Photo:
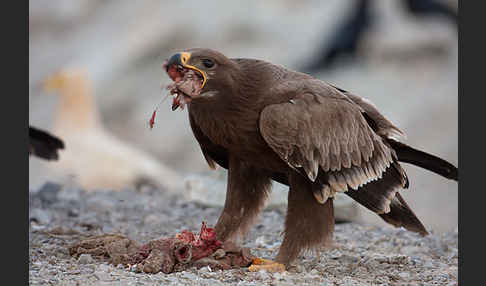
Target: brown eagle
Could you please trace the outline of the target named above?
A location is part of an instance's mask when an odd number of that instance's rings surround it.
[[[343,192],[393,225],[426,235],[427,230],[409,207],[398,191],[409,186],[408,177],[399,162],[410,163],[457,181],[458,171],[456,167],[442,159],[415,149],[398,141],[404,134],[381,114],[374,105],[365,99],[303,73],[296,72],[261,60],[238,58],[231,59],[216,51],[197,48],[174,54],[163,65],[173,82],[168,88],[174,96],[173,110],[187,105],[191,128],[210,167],[214,169],[217,164],[228,170],[227,192],[224,208],[215,226],[218,238],[224,241],[231,241],[245,233],[264,205],[265,199],[271,190],[271,179],[289,186],[288,207],[285,223],[284,237],[275,262],[257,259],[249,269],[253,271],[264,269],[273,271],[285,269],[303,250],[330,246],[334,229],[333,198],[336,193]]]

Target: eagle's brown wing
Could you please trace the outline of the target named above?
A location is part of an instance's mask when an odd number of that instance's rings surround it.
[[[380,136],[374,132],[367,122],[363,114],[363,109],[336,90],[317,86],[316,93],[309,92],[297,94],[288,102],[270,105],[264,108],[260,117],[259,127],[261,135],[270,147],[291,167],[299,171],[303,170],[311,181],[322,181],[330,187],[330,193],[352,191],[370,191],[370,196],[373,200],[373,205],[367,207],[377,213],[381,214],[390,212],[390,205],[395,197],[395,193],[400,189],[407,186],[408,181],[405,173],[396,160],[396,156],[394,152]],[[311,85],[307,90],[313,90]]]
[[[310,180],[315,181],[319,168],[329,174],[329,181],[337,191],[344,191],[348,188],[340,184],[345,184],[354,189],[372,180],[378,179],[393,161],[392,155],[393,151],[383,141],[370,127],[363,116],[360,107],[351,102],[344,97],[328,96],[324,94],[317,94],[306,93],[297,95],[288,102],[270,105],[264,108],[260,116],[259,128],[262,135],[269,146],[286,162],[293,168],[303,168]]]
[[[399,161],[412,164],[428,170],[452,180],[458,180],[458,169],[450,163],[438,157],[420,150],[418,150],[398,141],[400,139],[405,137],[404,133],[380,113],[371,102],[363,98],[350,93],[339,88],[335,87],[337,89],[363,109],[365,118],[372,129],[386,141],[395,152]]]

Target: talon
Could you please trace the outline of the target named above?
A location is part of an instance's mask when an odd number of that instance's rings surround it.
[[[274,261],[260,258],[254,258],[252,264],[248,269],[252,272],[257,272],[261,270],[265,270],[268,272],[283,272],[286,270],[285,265]]]
[[[252,262],[252,265],[266,265],[275,263],[274,261],[266,259],[260,258],[256,257],[258,258],[254,258]]]

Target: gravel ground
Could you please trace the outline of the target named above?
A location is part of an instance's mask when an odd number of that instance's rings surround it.
[[[29,124],[52,131],[59,97],[43,92],[41,81],[53,72],[65,67],[84,68],[89,73],[103,125],[116,137],[150,154],[162,163],[184,175],[205,172],[209,170],[190,128],[186,110],[181,112],[170,112],[170,99],[160,106],[153,131],[147,127],[147,122],[155,106],[167,92],[159,87],[170,84],[170,79],[161,67],[164,60],[176,51],[191,47],[207,47],[216,49],[232,57],[246,57],[264,59],[296,70],[315,59],[355,0],[301,1],[270,1],[248,0],[238,6],[232,1],[185,1],[118,1],[51,1],[29,1]],[[371,100],[383,114],[407,134],[406,143],[445,159],[458,166],[458,44],[457,29],[439,17],[414,17],[404,11],[402,1],[372,1],[375,25],[364,37],[358,61],[341,61],[335,70],[316,73],[316,77]],[[458,222],[458,184],[419,168],[403,164],[410,180],[410,188],[403,196],[426,227],[439,233],[454,231]],[[33,157],[29,159],[29,189],[37,189],[47,181],[57,181],[58,162],[47,162]],[[381,219],[363,209],[359,213],[363,223],[385,226]],[[458,0],[445,0],[457,6]],[[181,22],[181,15],[189,16],[186,21]],[[65,140],[67,150],[71,144]]]
[[[86,193],[72,185],[62,186],[48,183],[39,190],[30,192],[29,265],[29,284],[34,285],[457,285],[458,259],[458,235],[457,231],[422,237],[401,229],[363,225],[357,223],[337,224],[335,234],[335,248],[324,252],[319,255],[310,253],[301,257],[289,271],[283,273],[249,272],[245,269],[214,271],[206,267],[167,275],[162,273],[151,275],[133,272],[129,269],[96,261],[87,254],[75,259],[69,256],[67,247],[89,235],[108,233],[118,233],[142,243],[164,236],[171,236],[184,229],[198,232],[202,219],[214,226],[221,208],[209,207],[185,200],[182,196],[147,187],[137,190],[129,189],[119,192],[107,192]],[[253,254],[265,258],[275,257],[282,239],[280,235],[284,222],[285,206],[266,208],[242,244],[251,248]]]

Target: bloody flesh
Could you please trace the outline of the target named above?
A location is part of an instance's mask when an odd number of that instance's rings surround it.
[[[153,128],[155,122],[155,118],[157,110],[156,108],[153,112],[153,113],[149,121],[150,129],[154,129]]]
[[[128,238],[121,235],[107,234],[99,236],[90,237],[75,244],[69,247],[69,254],[77,258],[82,254],[89,254],[98,259],[107,260],[115,265],[121,264],[125,266],[137,264],[137,271],[148,273],[156,273],[160,272],[167,273],[182,271],[194,266],[198,268],[206,266],[210,266],[214,269],[227,269],[243,267],[248,267],[254,258],[248,249],[235,247],[230,244],[223,245],[223,243],[216,238],[216,232],[214,228],[209,228],[204,221],[198,235],[187,230],[173,236],[152,240],[142,245]]]
[[[166,69],[169,76],[173,82],[166,87],[169,91],[170,95],[174,96],[172,104],[172,109],[173,111],[180,107],[183,110],[186,104],[190,103],[193,97],[199,96],[201,92],[202,76],[196,71],[192,69],[185,68],[179,65],[173,65],[167,68],[167,61],[163,64],[163,68]],[[150,129],[152,129],[155,123],[155,118],[158,106],[153,112],[149,122]]]

